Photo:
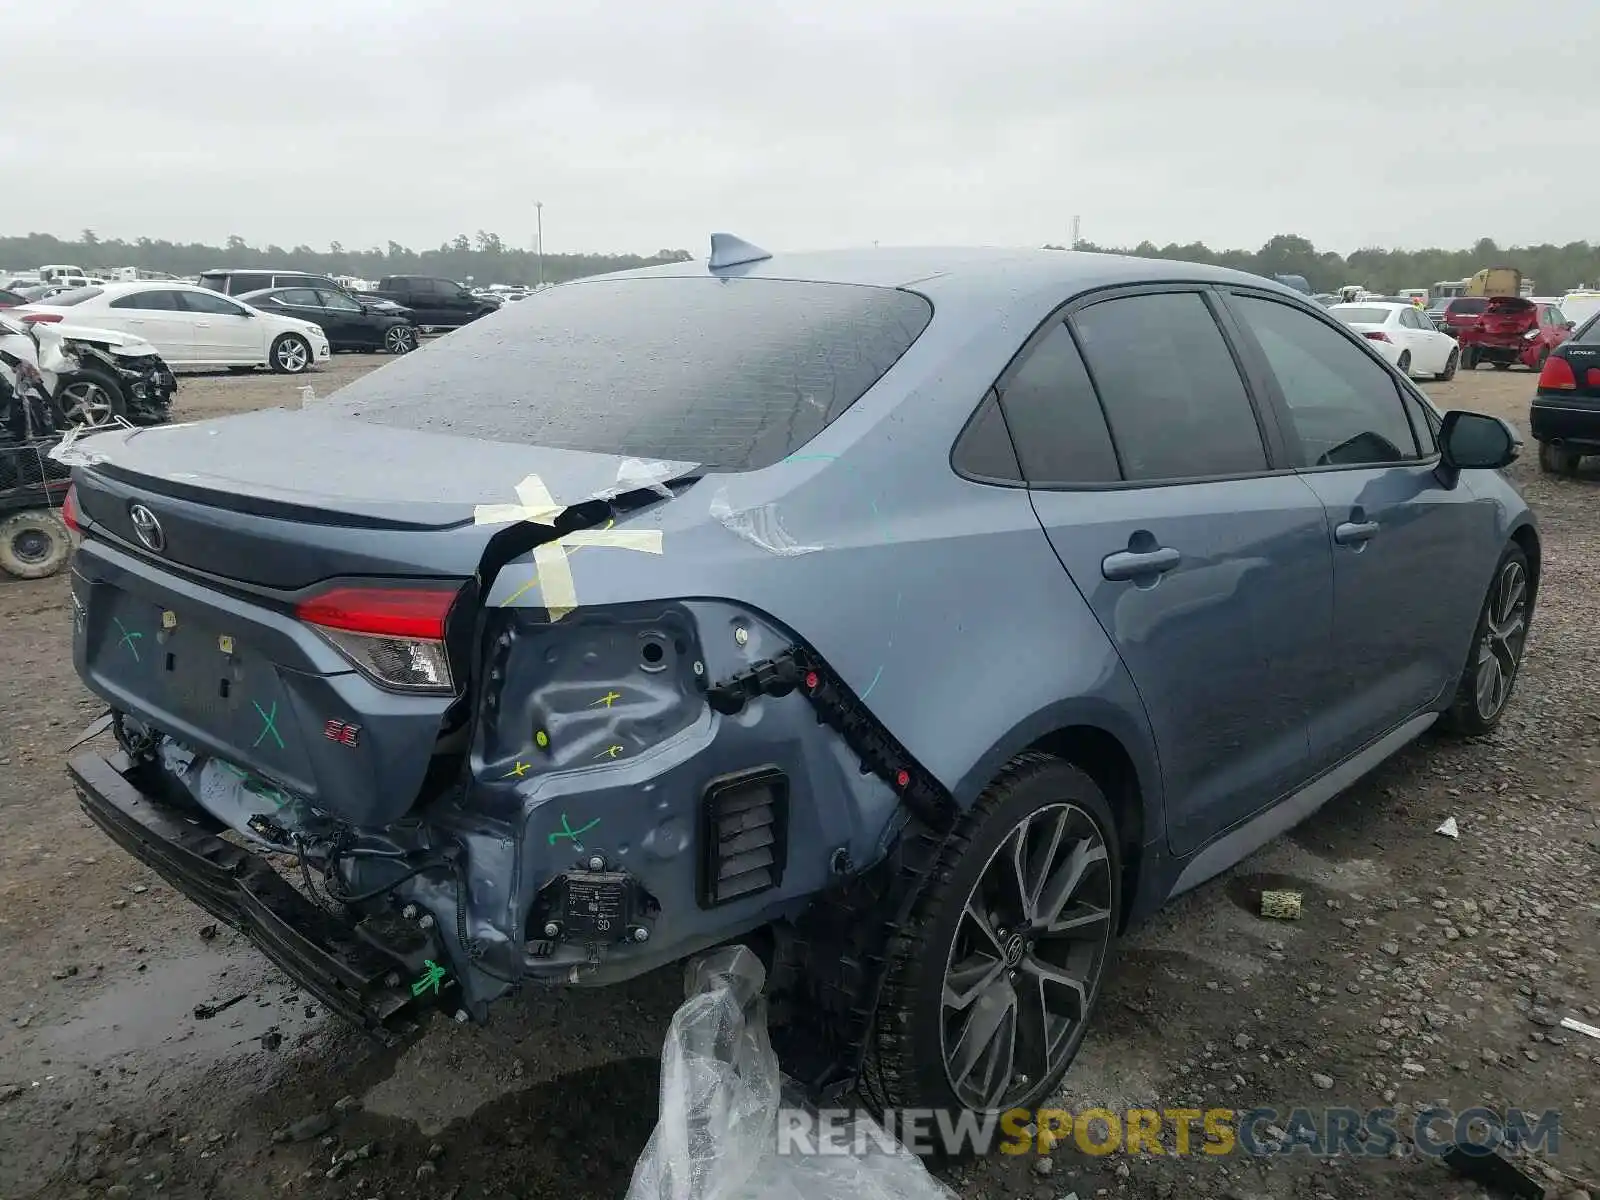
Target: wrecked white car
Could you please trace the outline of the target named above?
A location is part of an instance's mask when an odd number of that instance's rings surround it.
[[[154,425],[167,421],[178,380],[150,342],[135,335],[68,323],[29,321],[25,330],[10,319],[0,319],[0,334],[16,352],[31,354],[56,406],[62,427],[108,425],[119,419],[135,425]]]

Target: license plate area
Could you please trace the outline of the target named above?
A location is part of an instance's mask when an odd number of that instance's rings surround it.
[[[292,703],[274,664],[235,635],[178,602],[169,607],[100,583],[90,590],[86,658],[90,678],[106,686],[114,704],[192,744],[209,745],[213,751],[303,789],[304,764],[297,752]]]

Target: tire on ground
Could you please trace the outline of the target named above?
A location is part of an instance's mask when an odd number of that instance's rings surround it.
[[[862,1093],[874,1107],[934,1109],[958,1114],[966,1107],[952,1088],[946,1068],[942,1029],[946,965],[970,895],[993,856],[1023,818],[1052,804],[1072,804],[1093,821],[1106,847],[1105,869],[1109,874],[1109,911],[1106,940],[1083,1017],[1071,1031],[1060,1064],[1044,1078],[1030,1080],[1025,1092],[1010,1099],[1016,1106],[1029,1107],[1049,1096],[1074,1059],[1095,1008],[1101,986],[1113,960],[1122,907],[1120,850],[1115,819],[1099,787],[1087,773],[1069,761],[1030,751],[1014,759],[985,790],[951,836],[908,920],[891,942],[888,969],[862,1079]]]
[[[1473,737],[1485,735],[1497,727],[1509,705],[1520,670],[1526,641],[1528,624],[1533,614],[1533,582],[1527,556],[1519,544],[1514,541],[1508,544],[1495,568],[1488,590],[1484,598],[1455,696],[1438,724],[1442,732],[1459,737]],[[1488,718],[1482,715],[1477,702],[1476,690],[1480,668],[1480,659],[1491,621],[1491,605],[1495,600],[1508,567],[1513,564],[1520,566],[1526,603],[1522,618],[1522,630],[1516,660],[1505,693],[1497,710]]]
[[[58,515],[50,510],[29,510],[0,520],[0,570],[18,578],[27,579],[41,578],[57,573],[70,557],[72,546],[68,529]]]

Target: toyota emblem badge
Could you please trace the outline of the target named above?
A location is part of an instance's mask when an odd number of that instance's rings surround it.
[[[156,515],[147,507],[139,503],[134,503],[128,510],[135,534],[140,542],[148,549],[156,553],[163,552],[166,544],[164,532]]]

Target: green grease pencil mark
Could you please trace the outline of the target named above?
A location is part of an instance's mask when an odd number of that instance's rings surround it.
[[[426,971],[411,985],[411,990],[414,997],[419,996],[431,990],[437,995],[440,990],[440,985],[446,978],[446,970],[431,960],[425,960]]]
[[[270,709],[263,710],[259,703],[252,701],[252,705],[260,716],[263,722],[263,728],[253,743],[253,747],[259,747],[270,734],[280,749],[285,749],[285,744],[276,727],[276,702],[271,703]]]
[[[113,617],[113,621],[122,634],[120,645],[126,645],[130,650],[136,662],[141,662],[141,657],[135,641],[143,637],[141,632],[128,630],[118,618]]]
[[[567,839],[576,843],[580,835],[600,824],[600,817],[592,820],[575,830],[570,825],[568,817],[564,812],[561,816],[561,830],[548,834],[547,841],[550,846],[556,845],[560,840]]]

